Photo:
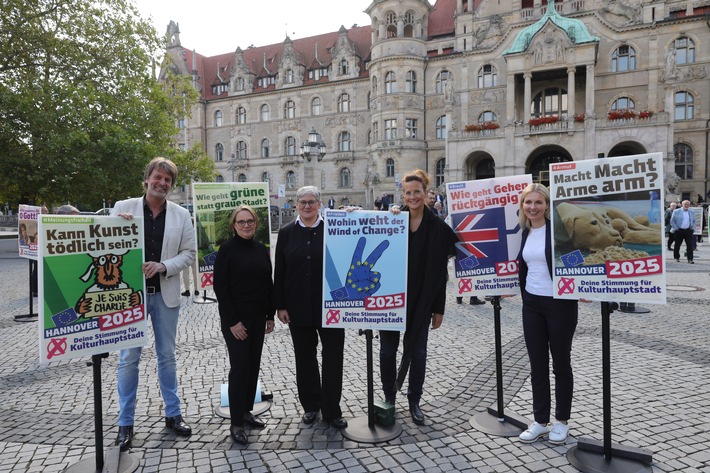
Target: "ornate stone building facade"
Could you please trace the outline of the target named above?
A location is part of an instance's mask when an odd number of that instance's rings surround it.
[[[667,198],[709,198],[708,151],[710,108],[710,1],[563,0],[549,5],[539,0],[437,0],[433,5],[426,0],[374,0],[365,10],[373,23],[317,36],[243,50],[208,58],[181,46],[177,24],[169,24],[171,70],[191,76],[202,100],[182,122],[178,146],[200,146],[214,159],[223,181],[269,181],[272,196],[285,191],[275,203],[281,206],[293,199],[298,186],[312,184],[321,187],[325,200],[370,206],[379,194],[395,195],[399,177],[413,168],[427,169],[437,187],[446,182],[530,173],[536,181],[546,182],[548,164],[555,162],[661,151],[666,157]],[[301,159],[300,146],[312,128],[320,132],[328,150],[322,161]],[[188,201],[189,188],[175,194],[175,200]]]

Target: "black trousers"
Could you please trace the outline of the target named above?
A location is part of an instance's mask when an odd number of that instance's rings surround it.
[[[314,412],[321,411],[323,420],[329,421],[343,416],[340,406],[342,391],[343,362],[345,333],[344,329],[306,327],[296,327],[291,325],[290,330],[294,348],[296,367],[297,388],[300,402],[305,412]],[[322,344],[322,379],[317,358],[317,349],[319,336]]]
[[[674,251],[674,257],[676,260],[680,259],[680,247],[683,241],[686,244],[687,258],[688,261],[693,261],[693,229],[691,228],[686,229],[678,228],[674,233],[675,240]]]
[[[235,337],[228,328],[222,327],[222,331],[227,347],[230,363],[228,392],[230,412],[231,426],[243,427],[243,414],[253,410],[254,402],[259,375],[260,364],[265,334],[265,320],[263,316],[241,322],[246,328],[248,336],[246,340],[240,340]]]
[[[531,367],[531,383],[533,399],[534,420],[542,425],[550,422],[551,394],[549,368],[549,358],[551,353],[555,382],[555,419],[562,421],[570,419],[573,394],[573,374],[571,364],[571,349],[578,318],[578,302],[574,300],[561,300],[548,297],[534,295],[524,292],[523,297],[523,330]]]

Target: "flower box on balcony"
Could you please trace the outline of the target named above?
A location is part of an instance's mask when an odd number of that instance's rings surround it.
[[[640,119],[646,118],[650,118],[652,117],[654,113],[653,111],[646,110],[642,110],[638,112],[638,118],[642,118]]]
[[[622,110],[612,110],[608,112],[608,119],[612,120],[627,119],[631,119],[636,118],[637,114],[636,111],[628,109],[624,109]]]
[[[484,122],[465,125],[464,130],[467,132],[471,132],[489,130],[494,130],[500,127],[499,123],[494,121],[488,121]]]
[[[587,114],[583,113],[579,115],[575,114],[573,117],[574,121],[577,122],[584,122],[586,119],[586,115]]]
[[[545,124],[553,124],[559,122],[559,118],[556,114],[551,116],[534,117],[529,119],[528,124],[531,126],[537,126]]]

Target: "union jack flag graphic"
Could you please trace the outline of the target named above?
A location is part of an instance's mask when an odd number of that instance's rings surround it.
[[[481,213],[473,213],[453,215],[452,219],[453,228],[460,241],[456,243],[457,252],[456,259],[457,269],[470,269],[480,264],[484,266],[491,266],[497,261],[505,261],[509,259],[506,233],[505,208],[493,208]],[[472,266],[473,261],[477,263]]]

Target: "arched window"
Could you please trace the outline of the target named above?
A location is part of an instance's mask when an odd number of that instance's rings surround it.
[[[367,99],[367,109],[370,110],[371,108],[370,104],[371,100],[371,94],[369,90],[367,93],[366,101]]]
[[[390,11],[386,13],[386,38],[393,38],[397,36],[397,18],[395,13]]]
[[[440,158],[442,159],[437,160],[435,167],[435,187],[439,187],[445,183],[445,158]]]
[[[347,59],[342,59],[340,62],[339,72],[341,75],[345,75],[349,74],[349,65]]]
[[[394,159],[390,158],[389,157],[386,161],[385,166],[385,174],[387,178],[391,178],[395,177],[395,164]]]
[[[396,81],[395,73],[392,71],[388,71],[385,76],[385,94],[392,94],[397,92]]]
[[[692,94],[685,91],[679,91],[674,94],[675,120],[692,120],[694,117],[694,98]]]
[[[238,107],[236,114],[236,123],[239,124],[245,124],[246,122],[246,109],[243,107]]]
[[[626,45],[621,45],[612,53],[612,72],[618,72],[631,71],[636,69],[636,53],[633,47]]]
[[[287,189],[295,189],[297,184],[296,179],[296,173],[293,171],[288,171],[286,175],[286,185]]]
[[[635,108],[635,104],[634,100],[628,97],[620,97],[613,102],[611,108],[613,110],[618,110],[633,109]]]
[[[378,122],[373,122],[372,125],[372,132],[373,142],[375,142],[379,141],[379,127]]]
[[[216,180],[216,182],[220,182],[218,183],[224,182],[224,177],[221,175],[217,175]]]
[[[311,115],[315,116],[321,114],[321,98],[319,97],[314,97],[311,102]]]
[[[417,85],[417,80],[416,73],[413,71],[408,71],[406,75],[405,90],[408,93],[416,93]]]
[[[545,116],[566,114],[568,109],[568,96],[566,90],[559,88],[547,88],[536,95],[531,104],[531,115],[536,116]]]
[[[260,108],[260,113],[261,121],[268,121],[270,118],[270,110],[268,105],[267,104],[263,104]]]
[[[214,123],[215,127],[221,127],[222,125],[222,120],[223,116],[222,111],[218,110],[214,113]]]
[[[372,79],[372,91],[374,96],[377,96],[378,85],[378,81],[376,76],[373,76]]]
[[[437,118],[435,127],[436,133],[436,139],[446,139],[447,134],[446,125],[446,117],[447,116],[443,115],[438,118]]]
[[[681,179],[693,179],[693,150],[689,145],[682,143],[674,144],[675,172]]]
[[[237,159],[243,160],[247,159],[247,145],[245,141],[238,141],[237,144],[236,149],[237,155],[236,153]]]
[[[478,88],[482,88],[495,87],[498,85],[497,75],[497,71],[495,67],[491,64],[483,65],[479,71],[478,78]]]
[[[444,93],[447,81],[453,79],[452,75],[448,70],[443,70],[437,74],[435,84],[435,93],[439,94]]]
[[[224,153],[224,146],[220,143],[219,143],[215,145],[215,162],[219,162],[223,161]]]
[[[339,186],[342,187],[350,187],[351,185],[350,172],[349,168],[343,168],[340,170],[339,177]]]
[[[264,138],[261,142],[261,157],[264,158],[268,158],[270,155],[270,142],[268,138]]]
[[[367,145],[368,145],[372,144],[372,130],[370,129],[368,129],[366,136]]]
[[[674,41],[674,45],[676,52],[676,64],[687,64],[695,62],[695,48],[693,40],[689,38],[685,37],[680,37]]]
[[[247,178],[246,174],[242,173],[240,173],[237,178],[237,182],[247,182]]]
[[[342,152],[346,152],[351,150],[351,139],[349,131],[344,131],[338,134],[338,151]]]
[[[285,154],[288,156],[295,156],[297,151],[296,140],[293,136],[288,136],[284,141],[284,146]]]
[[[266,182],[268,185],[269,190],[271,188],[270,175],[268,172],[263,172],[261,175],[261,182]]]
[[[337,108],[339,113],[343,113],[351,111],[350,110],[350,99],[349,94],[345,93],[344,93],[338,97]]]
[[[403,33],[404,37],[413,37],[414,35],[415,15],[413,11],[410,10],[405,13],[404,18],[404,31]]]
[[[384,119],[384,140],[393,140],[398,138],[397,119]]]
[[[478,120],[479,123],[488,122],[496,122],[497,120],[497,116],[494,112],[490,111],[484,111],[479,115]]]
[[[291,100],[287,100],[284,105],[284,119],[290,119],[295,118],[295,109],[296,111],[295,103]]]

